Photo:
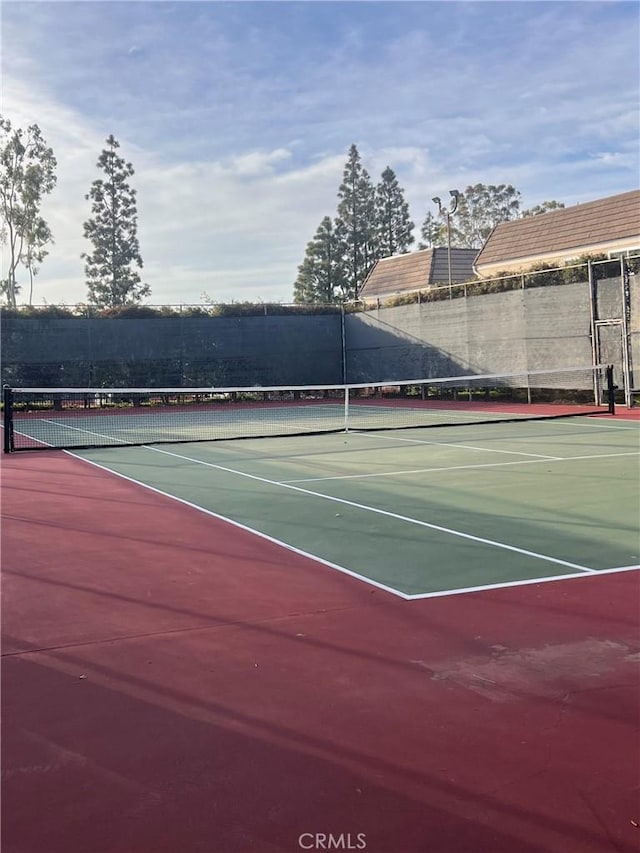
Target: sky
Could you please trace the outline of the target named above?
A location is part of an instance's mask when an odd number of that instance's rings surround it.
[[[217,302],[292,302],[297,269],[323,217],[336,215],[338,190],[350,145],[355,144],[374,183],[390,165],[404,190],[417,231],[427,212],[437,213],[431,197],[475,183],[511,183],[521,192],[523,208],[552,198],[571,205],[637,188],[639,175],[639,5],[635,2],[401,2],[268,2],[25,2],[6,0],[1,4],[1,114],[19,128],[36,122],[58,159],[57,185],[41,209],[56,239],[36,279],[33,303],[80,303],[88,299],[81,254],[92,249],[81,228],[91,209],[85,197],[100,174],[96,162],[110,133],[120,142],[120,153],[136,170],[130,184],[137,190],[142,276],[152,289],[147,304],[200,304],[208,299]],[[29,297],[25,272],[22,299]]]

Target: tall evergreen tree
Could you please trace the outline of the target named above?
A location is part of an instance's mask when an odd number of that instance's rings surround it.
[[[345,268],[345,247],[330,217],[325,216],[320,224],[312,241],[308,243],[304,260],[298,269],[298,276],[294,285],[294,302],[299,303],[332,303],[340,301],[345,297],[347,280]]]
[[[404,197],[404,192],[398,183],[397,178],[393,170],[388,165],[382,173],[380,182],[377,186],[375,192],[375,217],[377,230],[376,253],[378,258],[409,252],[409,246],[414,242],[413,230],[415,224],[410,220],[409,207]]]
[[[41,262],[46,255],[45,245],[54,241],[49,227],[40,214],[40,208],[43,197],[52,191],[56,183],[55,171],[57,163],[51,148],[47,147],[37,124],[29,126],[26,131],[18,128],[12,129],[11,121],[0,116],[0,214],[2,218],[2,227],[0,231],[0,242],[7,244],[8,265],[7,276],[0,284],[0,288],[5,295],[9,306],[16,307],[16,297],[20,287],[17,281],[16,272],[20,263],[28,267],[32,281],[36,261]]]
[[[103,150],[97,162],[97,167],[103,170],[105,177],[94,181],[86,198],[92,202],[91,210],[92,216],[84,225],[84,235],[94,245],[91,254],[83,253],[88,289],[89,303],[102,307],[111,307],[137,303],[151,292],[149,286],[143,283],[138,273],[132,269],[133,264],[139,268],[143,266],[137,234],[137,220],[136,191],[128,184],[128,179],[134,175],[134,167],[116,154],[119,144],[111,134],[106,141],[108,147]]]
[[[347,254],[347,280],[345,297],[352,300],[356,297],[366,277],[376,260],[375,207],[375,190],[368,173],[363,167],[357,147],[354,143],[350,148],[339,191],[338,220],[336,224],[336,230],[345,243]]]

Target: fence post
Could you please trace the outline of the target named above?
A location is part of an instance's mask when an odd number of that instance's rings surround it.
[[[342,366],[342,383],[343,385],[347,383],[347,359],[346,336],[345,310],[344,303],[341,303],[341,332]]]
[[[631,309],[631,300],[629,270],[624,256],[620,256],[620,263],[621,288],[622,304],[622,342],[623,350],[622,354],[623,360],[622,368],[624,383],[625,404],[627,408],[631,408],[633,403],[632,392],[634,385],[632,379],[632,355],[630,333]]]
[[[587,264],[588,287],[589,293],[590,327],[591,334],[592,366],[595,367],[598,365],[600,356],[598,334],[596,323],[597,315],[596,292],[596,282],[591,259],[588,259]],[[594,391],[595,401],[597,405],[601,405],[601,392],[600,383],[598,375],[594,371]]]

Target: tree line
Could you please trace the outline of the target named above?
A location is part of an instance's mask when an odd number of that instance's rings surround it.
[[[302,303],[330,303],[354,299],[359,289],[375,261],[381,257],[408,252],[413,240],[414,223],[410,220],[409,209],[394,172],[388,165],[382,173],[379,184],[374,185],[369,174],[362,164],[359,152],[355,144],[350,148],[338,194],[339,203],[336,216],[323,218],[312,240],[308,245],[294,285],[294,301]]]
[[[301,304],[333,304],[356,299],[365,279],[378,259],[408,252],[415,240],[409,208],[392,167],[386,167],[375,185],[362,162],[356,144],[350,146],[339,190],[336,216],[324,216],[308,245],[294,284],[294,302]],[[138,304],[152,292],[137,271],[144,268],[137,234],[138,221],[135,189],[130,184],[135,169],[118,154],[119,142],[110,134],[96,164],[102,176],[93,181],[84,199],[91,202],[90,215],[82,230],[92,249],[83,253],[88,305],[100,308],[113,308]],[[18,280],[19,267],[25,268],[29,281],[28,305],[32,304],[34,280],[55,239],[41,212],[42,201],[56,187],[56,159],[36,123],[25,129],[13,128],[10,120],[0,116],[0,244],[7,245],[7,276],[0,281],[0,290],[9,308],[15,308],[22,287]],[[502,221],[564,207],[559,201],[548,201],[528,210],[521,210],[521,195],[511,184],[487,185],[478,183],[457,194],[455,211],[427,212],[421,226],[419,248],[450,245],[480,249],[493,227]]]
[[[41,215],[42,200],[55,188],[57,162],[52,148],[48,147],[37,124],[30,125],[27,129],[13,128],[10,120],[0,115],[0,213],[2,217],[0,243],[7,246],[7,276],[0,281],[0,290],[10,308],[15,308],[21,288],[17,275],[21,265],[29,275],[29,305],[32,304],[34,278],[54,241],[50,227]],[[82,254],[90,304],[97,307],[113,307],[137,303],[150,294],[149,286],[143,283],[137,270],[143,266],[137,234],[136,192],[128,181],[134,174],[133,165],[117,155],[118,141],[111,134],[96,163],[103,176],[93,181],[85,199],[91,202],[90,218],[83,224],[84,235],[91,244],[91,250]]]
[[[379,259],[408,252],[415,239],[408,205],[393,169],[388,165],[383,172],[379,183],[375,186],[363,165],[357,147],[354,143],[350,148],[338,194],[338,205],[335,217],[325,216],[308,244],[294,284],[294,301],[301,303],[332,303],[356,299],[368,274]],[[477,183],[456,194],[456,208],[442,208],[437,198],[440,216],[428,211],[421,226],[418,248],[422,249],[448,245],[480,249],[493,228],[500,222],[519,217],[530,216],[564,207],[563,203],[551,200],[525,210],[521,209],[521,193],[510,184],[488,185]]]

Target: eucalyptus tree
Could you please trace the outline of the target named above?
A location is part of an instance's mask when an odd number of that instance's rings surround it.
[[[517,218],[519,214],[521,194],[511,184],[487,185],[479,183],[468,187],[459,195],[457,210],[453,215],[451,233],[452,245],[471,248],[481,248],[494,227],[501,222]]]
[[[9,306],[15,307],[17,295],[20,289],[16,274],[19,264],[25,265],[29,272],[32,292],[33,276],[37,270],[36,263],[41,263],[47,253],[46,246],[54,241],[51,231],[41,214],[41,205],[44,197],[52,191],[57,181],[56,172],[57,162],[52,149],[46,143],[37,124],[30,125],[26,131],[19,128],[13,128],[10,120],[0,116],[0,213],[3,221],[0,230],[0,242],[7,245],[7,273],[0,286]]]
[[[523,218],[540,215],[541,214],[565,208],[565,204],[554,200],[546,200],[531,208],[523,210],[521,214]]]
[[[49,253],[47,247],[53,240],[50,228],[44,219],[39,216],[33,227],[27,235],[24,248],[21,256],[21,260],[28,272],[29,276],[29,299],[28,304],[32,305],[33,300],[34,280],[40,269],[40,266]]]
[[[432,248],[442,246],[446,246],[447,240],[445,223],[437,218],[431,211],[428,211],[421,226],[421,240],[418,245],[418,249]]]

